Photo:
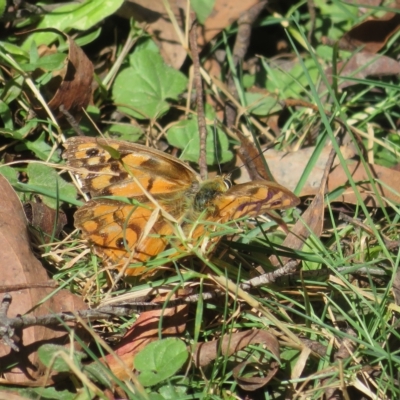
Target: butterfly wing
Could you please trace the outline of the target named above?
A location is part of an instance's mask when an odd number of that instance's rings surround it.
[[[233,186],[225,192],[216,197],[213,202],[214,210],[211,219],[222,223],[240,218],[244,216],[256,217],[272,210],[285,209],[298,205],[301,201],[291,191],[280,185],[271,181],[258,180]]]
[[[81,174],[82,184],[82,190],[89,193],[93,196],[121,196],[129,198],[143,196],[143,189],[137,184],[138,180],[142,187],[152,195],[181,193],[190,190],[196,191],[200,181],[199,177],[196,172],[178,159],[160,151],[144,146],[123,141],[99,138],[83,137],[75,137],[67,140],[65,144],[66,151],[63,155],[69,166],[77,168],[84,168],[88,171]],[[132,179],[133,175],[137,181]]]
[[[293,193],[284,187],[272,181],[260,180],[250,182],[233,186],[229,189],[224,191],[219,190],[208,203],[207,209],[200,213],[192,219],[193,222],[189,221],[184,225],[184,229],[187,235],[200,244],[205,236],[209,236],[213,232],[217,231],[222,227],[218,224],[223,224],[240,218],[245,216],[250,217],[255,217],[276,209],[284,209],[296,206],[300,201]],[[201,187],[200,191],[205,199],[209,198],[209,192],[213,193],[213,184]],[[219,235],[212,235],[211,243],[215,244],[222,237]],[[220,181],[217,186],[222,187]],[[221,177],[217,178],[221,181]]]
[[[82,236],[93,244],[96,253],[118,267],[122,267],[127,262],[143,262],[163,251],[167,244],[166,236],[171,235],[173,231],[173,224],[160,212],[156,214],[158,207],[179,221],[185,214],[192,198],[198,189],[199,177],[191,168],[177,159],[162,152],[129,142],[83,137],[76,137],[68,140],[65,145],[66,149],[64,157],[69,165],[76,168],[85,168],[80,174],[83,190],[89,192],[94,198],[78,209],[75,215],[75,226],[82,230]],[[123,201],[97,197],[99,196],[118,196],[134,200],[131,205]],[[144,267],[127,269],[127,275],[140,275],[145,271]],[[155,202],[149,200],[149,194]]]

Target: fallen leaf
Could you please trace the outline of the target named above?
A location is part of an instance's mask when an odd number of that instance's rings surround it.
[[[40,232],[35,231],[35,236],[38,240],[38,244],[49,243],[52,238],[58,238],[63,228],[67,222],[66,214],[61,210],[57,211],[40,202],[31,202],[24,204],[24,211],[30,225]]]
[[[130,378],[126,371],[131,371],[134,366],[134,359],[136,354],[148,344],[160,338],[160,333],[163,337],[177,336],[181,335],[185,330],[188,313],[188,305],[181,305],[179,306],[163,309],[153,310],[141,313],[137,320],[124,336],[114,351],[119,360],[112,354],[106,356],[103,360],[116,377],[122,380]],[[159,297],[152,302],[156,303],[163,300]],[[161,333],[160,330],[160,319],[162,318]],[[121,365],[121,360],[125,365]]]
[[[338,87],[341,89],[360,83],[351,79],[353,78],[357,79],[364,79],[367,77],[378,77],[394,75],[400,75],[400,63],[394,59],[383,55],[367,53],[363,51],[355,54],[345,61],[340,61],[337,65],[336,69],[340,78]],[[328,67],[325,72],[329,83],[332,83],[332,67]],[[321,91],[324,90],[321,84]],[[346,79],[347,76],[350,79]]]
[[[268,168],[267,161],[266,159],[263,160],[254,144],[250,141],[249,137],[246,136],[238,130],[234,128],[234,132],[235,132],[239,139],[241,144],[238,150],[238,155],[246,168],[248,172],[249,177],[248,181],[258,179],[262,179],[270,181],[275,181],[271,173]]]
[[[221,339],[209,342],[198,343],[192,356],[197,367],[205,367],[218,357],[223,356],[228,357],[248,346],[254,344],[263,344],[279,361],[279,343],[275,336],[263,330],[251,330],[249,331],[239,332],[228,335],[224,335]],[[278,370],[278,363],[275,361],[270,361],[265,377],[259,377],[260,368],[257,369],[256,377],[240,377],[241,371],[245,369],[247,362],[240,362],[233,370],[233,374],[239,385],[246,390],[255,390],[265,385],[271,380]],[[261,366],[266,368],[266,365]]]
[[[120,16],[124,18],[133,18],[140,22],[145,22],[145,28],[153,37],[160,49],[160,52],[166,63],[177,69],[181,67],[187,55],[187,51],[182,45],[175,28],[166,11],[163,1],[159,0],[129,0],[124,3],[117,13]],[[199,26],[197,35],[199,46],[204,46],[219,33],[238,19],[241,14],[258,2],[258,0],[249,0],[245,1],[233,0],[216,0],[212,11],[210,15],[205,21],[204,25]],[[182,0],[170,0],[169,3],[171,10],[176,19],[181,31],[184,32],[185,21],[181,19],[186,13],[186,1]]]
[[[54,114],[55,118],[60,122],[65,121],[65,115],[60,109],[60,105],[78,122],[82,115],[82,110],[86,108],[91,100],[94,69],[93,65],[79,46],[67,35],[62,32],[55,29],[42,29],[39,31],[49,31],[56,32],[60,35],[64,36],[69,45],[69,49],[66,66],[61,71],[57,71],[49,83],[45,85],[42,91],[45,95],[45,98],[50,109]],[[33,107],[36,113],[43,115],[45,111],[35,98],[32,98]]]
[[[13,293],[13,299],[7,316],[11,318],[19,315],[23,315],[36,306],[52,293],[51,289],[38,287],[30,289],[30,285],[48,281],[47,273],[41,264],[35,257],[30,248],[27,226],[27,221],[21,204],[16,194],[6,179],[0,175],[0,246],[2,250],[2,256],[0,260],[0,268],[3,286],[23,284],[29,289],[23,289]],[[59,342],[63,343],[68,342],[68,333],[64,330],[48,328],[43,326],[33,326],[16,333],[20,350],[17,354],[4,344],[0,342],[0,364],[4,378],[0,380],[3,383],[36,386],[44,385],[42,379],[43,372],[39,366],[36,352],[39,346],[49,341],[53,343]],[[83,301],[69,292],[62,290],[34,310],[30,315],[38,316],[54,312],[81,310],[87,308]],[[6,368],[14,364],[11,369]]]
[[[378,165],[367,164],[370,170],[378,192],[381,196],[384,204],[388,204],[393,203],[400,204],[400,172]],[[362,163],[357,161],[349,160],[347,166],[353,179],[357,184],[361,196],[366,206],[375,207],[381,206],[371,184],[369,182],[368,174]],[[332,171],[329,176],[328,185],[328,191],[331,192],[336,189],[343,186],[347,189],[341,194],[332,201],[339,202],[343,202],[357,205],[358,201],[355,194],[351,188],[344,170],[339,164]]]
[[[300,250],[303,246],[306,239],[313,233],[315,236],[320,237],[323,231],[324,209],[324,199],[327,183],[328,176],[333,164],[335,153],[330,147],[330,153],[327,161],[325,167],[318,191],[312,202],[302,216],[302,218],[298,220],[293,228],[286,237],[282,245],[293,250]],[[277,266],[286,264],[291,259],[286,257],[281,257],[279,260],[274,254],[270,258],[272,265]]]
[[[400,14],[395,12],[388,12],[380,18],[372,18],[364,21],[350,29],[339,41],[339,49],[354,50],[361,47],[364,52],[376,53],[384,47],[389,39],[400,29]],[[399,5],[395,2],[388,6],[390,8],[399,8]]]
[[[272,174],[281,185],[292,191],[294,191],[312,154],[315,150],[312,146],[298,151],[290,153],[273,150],[269,150],[264,153]],[[373,164],[367,164],[368,168],[370,169],[378,191],[384,199],[384,203],[400,203],[400,171]],[[368,174],[362,163],[348,158],[352,157],[354,153],[351,147],[341,147],[342,156],[346,159],[346,165],[358,187],[361,197],[367,206],[373,207],[380,206],[369,180]],[[339,188],[344,187],[344,191],[331,201],[335,202],[344,202],[357,205],[358,201],[349,183],[343,167],[336,160],[328,178],[328,192],[331,192]],[[329,154],[329,148],[324,148],[322,152],[301,191],[298,197],[313,196],[317,194],[319,189],[324,170]],[[250,179],[245,171],[241,171],[241,178],[236,180],[236,184]]]

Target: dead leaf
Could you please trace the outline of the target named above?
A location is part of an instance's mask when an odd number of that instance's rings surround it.
[[[378,192],[382,196],[384,204],[393,203],[400,204],[400,172],[378,165],[367,164],[370,170]],[[347,166],[353,179],[357,184],[361,197],[367,206],[374,207],[381,206],[377,198],[369,181],[368,175],[362,163],[357,161],[349,160]],[[357,198],[349,184],[344,170],[339,164],[330,174],[328,182],[328,191],[330,192],[342,186],[346,187],[344,193],[333,200],[334,201],[344,202],[352,204],[358,204]]]
[[[263,180],[274,181],[273,177],[271,173],[268,168],[267,161],[266,159],[264,160],[255,146],[250,140],[251,139],[235,128],[234,131],[238,137],[241,144],[238,150],[238,155],[246,168],[248,172],[250,180],[263,179]]]
[[[51,289],[38,287],[30,289],[30,284],[40,283],[48,281],[47,273],[31,251],[27,229],[27,221],[21,204],[16,194],[6,179],[0,175],[0,246],[2,250],[2,256],[0,260],[0,268],[3,286],[22,284],[29,288],[13,292],[13,300],[10,307],[8,317],[13,317],[24,314],[37,305],[53,291]],[[68,342],[68,334],[64,329],[58,330],[41,326],[34,326],[25,329],[21,332],[16,332],[19,342],[20,352],[16,353],[0,342],[0,365],[4,370],[3,374],[4,378],[0,382],[34,386],[44,385],[40,378],[44,372],[40,370],[36,352],[39,346],[49,341],[53,343],[63,343]],[[57,295],[52,297],[30,314],[37,316],[55,312],[81,310],[87,308],[81,299],[67,291],[60,291]],[[7,370],[6,367],[15,364],[11,369]]]
[[[300,250],[303,246],[306,239],[310,236],[311,232],[318,237],[320,237],[323,231],[324,209],[324,199],[329,172],[332,167],[335,156],[335,152],[330,148],[330,152],[320,184],[319,190],[311,203],[300,219],[296,223],[292,230],[286,237],[282,245],[291,249]],[[282,257],[279,259],[274,255],[269,258],[273,266],[277,266],[287,263],[290,259],[286,257]]]
[[[198,343],[192,356],[197,367],[205,367],[218,357],[223,356],[228,357],[248,346],[252,344],[261,344],[265,347],[279,360],[279,343],[275,336],[263,330],[253,330],[249,331],[239,332],[223,336],[222,339],[203,343]],[[241,377],[240,373],[246,366],[247,362],[241,362],[234,368],[233,373],[235,378],[240,386],[246,390],[255,390],[265,385],[271,380],[278,370],[278,363],[275,361],[270,361],[268,371],[264,377],[259,378],[259,368],[257,371],[257,377]]]
[[[15,391],[1,390],[0,395],[0,400],[29,400],[29,397],[23,396],[25,395],[20,394]]]
[[[278,151],[271,149],[264,153],[272,174],[281,185],[293,191],[298,183],[311,156],[315,149],[312,146],[295,152],[289,153]],[[400,204],[400,171],[378,165],[366,164],[370,169],[379,193],[384,199],[388,199],[385,203],[391,202],[396,204]],[[360,191],[361,197],[367,206],[374,207],[379,206],[379,203],[370,184],[367,172],[362,163],[358,161],[347,159],[355,155],[351,147],[341,147],[342,156],[346,159],[346,166],[349,170]],[[334,202],[345,202],[351,204],[358,204],[357,199],[349,183],[343,167],[336,160],[328,178],[328,191],[330,192],[344,186],[346,190],[332,201]],[[322,149],[321,154],[309,176],[299,195],[300,197],[317,195],[326,163],[329,155],[329,147]],[[243,170],[242,175],[236,182],[239,183],[250,179]]]
[[[76,121],[79,121],[82,115],[82,110],[86,108],[91,100],[94,69],[93,65],[79,46],[67,35],[62,32],[55,29],[43,29],[39,31],[46,31],[50,30],[64,36],[69,45],[69,51],[65,68],[55,74],[48,84],[43,87],[42,91],[50,109],[54,114],[55,118],[61,123],[65,120],[65,114],[59,110],[61,105]],[[31,98],[36,113],[43,115],[45,111],[35,98]]]
[[[341,89],[360,83],[351,79],[351,78],[360,79],[364,79],[367,77],[378,77],[394,75],[400,75],[400,63],[392,58],[383,55],[367,53],[363,51],[353,55],[349,60],[338,62],[337,67],[338,75],[341,76],[338,87]],[[329,83],[332,83],[332,67],[330,67],[325,70]],[[324,91],[322,87],[320,91]],[[347,76],[349,79],[345,80]]]
[[[66,214],[61,210],[57,211],[40,202],[29,202],[24,205],[25,214],[29,222],[32,227],[39,230],[40,232],[35,232],[40,238],[38,236],[38,243],[41,244],[50,242],[52,238],[58,238],[63,228],[67,222]]]
[[[132,17],[140,22],[146,22],[145,28],[153,37],[160,49],[160,52],[166,63],[177,69],[181,67],[187,55],[187,51],[182,46],[175,29],[164,7],[163,1],[159,0],[130,0],[125,2],[118,11],[117,14],[124,18],[130,18]],[[203,26],[199,26],[197,35],[199,46],[203,46],[206,44],[219,33],[238,19],[240,15],[254,5],[258,3],[258,0],[249,0],[245,1],[233,0],[216,0],[211,14],[206,20]],[[174,15],[182,32],[185,31],[184,27],[185,21],[181,19],[186,13],[186,0],[170,0],[169,4]]]
[[[355,26],[342,37],[339,41],[339,48],[346,50],[355,50],[361,47],[364,52],[376,53],[384,47],[389,39],[400,29],[400,14],[395,12],[388,12],[380,18],[374,18],[368,19]],[[399,8],[397,2],[387,6],[390,8]]]
[[[181,305],[175,307],[148,311],[141,313],[137,320],[125,335],[114,352],[125,365],[121,365],[112,354],[105,356],[104,361],[116,377],[122,380],[129,379],[126,370],[132,371],[134,365],[134,356],[148,344],[160,338],[160,318],[162,318],[162,324],[161,333],[162,337],[181,335],[185,330],[188,313],[188,305]],[[155,303],[162,301],[161,296],[154,300]]]

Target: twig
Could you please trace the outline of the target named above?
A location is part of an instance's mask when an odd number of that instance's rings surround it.
[[[207,132],[204,112],[202,79],[200,69],[200,63],[197,42],[197,24],[194,20],[189,35],[190,48],[192,57],[193,65],[194,81],[196,92],[197,114],[198,125],[199,129],[200,141],[199,166],[200,174],[203,180],[207,178],[206,144]]]
[[[307,39],[311,46],[313,43],[314,34],[316,23],[316,12],[315,7],[314,0],[307,0],[307,5],[310,16],[310,29],[307,36]]]
[[[15,344],[12,338],[14,337],[15,327],[10,322],[7,317],[7,315],[11,302],[12,298],[10,294],[5,294],[1,303],[0,308],[0,321],[5,321],[0,323],[0,339],[7,345],[11,347],[14,351],[18,351],[18,347]]]
[[[0,293],[6,293],[28,289],[43,288],[56,288],[59,286],[57,282],[53,280],[50,280],[46,282],[32,283],[31,282],[27,283],[11,285],[0,285]]]
[[[351,223],[353,225],[357,226],[362,229],[370,235],[373,236],[375,235],[372,229],[357,219],[355,219],[341,212],[339,214],[339,220],[343,220],[343,221]],[[398,248],[400,244],[400,240],[392,240],[388,238],[381,232],[379,232],[383,241],[389,250],[392,250]]]
[[[0,305],[0,339],[7,345],[18,351],[17,347],[14,343],[12,338],[14,334],[14,329],[21,329],[33,326],[52,326],[59,325],[66,322],[76,322],[78,318],[89,320],[96,320],[113,318],[117,316],[128,316],[134,313],[141,313],[145,311],[157,310],[165,307],[164,302],[125,302],[101,307],[91,310],[87,310],[49,314],[41,316],[21,316],[10,318],[7,315],[12,298],[10,294],[6,293]],[[248,291],[253,288],[279,281],[280,284],[287,284],[299,277],[299,273],[294,273],[297,266],[297,261],[292,260],[284,266],[271,273],[267,273],[239,285],[240,289]],[[185,304],[197,303],[201,297],[205,301],[216,299],[226,294],[223,290],[214,290],[216,291],[192,295],[168,301],[168,308],[174,307]],[[385,275],[385,270],[370,268],[363,265],[349,267],[341,267],[337,268],[338,272],[344,274],[356,274]],[[328,276],[332,273],[330,269],[324,268],[325,269],[310,271],[303,271],[303,279],[318,278]],[[283,278],[288,279],[285,282]]]
[[[340,371],[344,368],[342,364],[344,360],[348,359],[354,352],[356,346],[356,342],[346,337],[342,341],[338,351],[334,354],[334,358],[335,362],[338,366],[338,370]],[[323,387],[326,387],[325,392],[325,398],[328,400],[340,400],[344,398],[349,398],[348,393],[345,397],[343,391],[347,389],[344,387],[341,389],[337,388],[336,385],[332,385],[332,382],[330,378],[326,378],[321,381]],[[349,328],[346,330],[346,334],[355,338],[357,338],[357,333],[353,329]]]
[[[243,60],[247,52],[250,42],[252,26],[267,3],[267,0],[263,0],[256,4],[245,12],[237,21],[238,29],[233,50],[233,63],[235,67]],[[228,128],[234,126],[236,118],[237,111],[233,104],[227,101],[225,108],[225,118]],[[228,78],[227,85],[229,91],[238,101],[238,95],[233,76],[234,71],[230,71]]]

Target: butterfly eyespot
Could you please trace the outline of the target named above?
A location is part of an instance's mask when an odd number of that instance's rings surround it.
[[[86,155],[89,157],[94,157],[98,155],[100,151],[99,149],[92,148],[86,151]]]
[[[118,238],[116,241],[116,247],[121,249],[125,249],[125,244],[128,244],[128,242],[122,238]]]
[[[121,167],[119,163],[115,162],[111,162],[110,164],[110,168],[112,172],[119,172],[121,171]]]

